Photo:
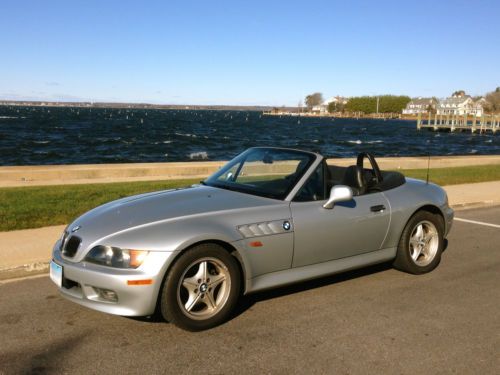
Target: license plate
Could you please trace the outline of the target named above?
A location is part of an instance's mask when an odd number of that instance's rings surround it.
[[[62,281],[63,267],[59,265],[53,261],[51,261],[50,266],[50,277],[53,282],[58,286],[61,287],[62,285]]]

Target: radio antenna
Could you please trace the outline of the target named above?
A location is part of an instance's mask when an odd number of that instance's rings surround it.
[[[426,180],[426,184],[430,183],[429,182],[429,175],[430,163],[431,157],[429,152],[428,159],[427,173]]]

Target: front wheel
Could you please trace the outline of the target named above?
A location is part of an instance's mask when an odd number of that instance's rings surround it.
[[[429,272],[436,268],[440,261],[443,248],[444,238],[443,239],[444,225],[442,218],[438,215],[425,211],[420,211],[415,214],[411,218],[404,229],[398,246],[397,255],[393,265],[398,269],[413,274],[421,274]]]
[[[222,323],[228,319],[238,300],[240,289],[240,274],[237,262],[233,256],[220,246],[216,244],[202,244],[186,251],[176,262],[170,271],[165,281],[161,298],[161,310],[163,317],[181,328],[192,331],[197,331],[211,328]]]

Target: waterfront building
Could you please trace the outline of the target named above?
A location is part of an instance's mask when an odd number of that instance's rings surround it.
[[[423,98],[419,97],[411,100],[407,105],[405,109],[403,109],[402,113],[408,115],[416,115],[420,113],[426,113],[430,111],[435,111],[437,103],[436,99],[432,98]]]
[[[344,104],[344,106],[347,102],[347,99],[343,97],[339,96],[335,96],[337,97],[332,97],[324,101],[322,104],[318,105],[312,107],[312,112],[317,113],[323,114],[328,112],[328,107],[330,103],[337,103]]]
[[[483,109],[482,104],[480,100],[476,102],[468,95],[456,95],[439,101],[437,107],[437,115],[472,115],[480,118],[483,114]]]

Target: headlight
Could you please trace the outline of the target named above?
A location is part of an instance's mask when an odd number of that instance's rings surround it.
[[[145,251],[136,250],[122,249],[115,247],[99,245],[91,249],[85,258],[86,261],[97,264],[111,267],[122,268],[138,268],[143,262],[149,252]]]

